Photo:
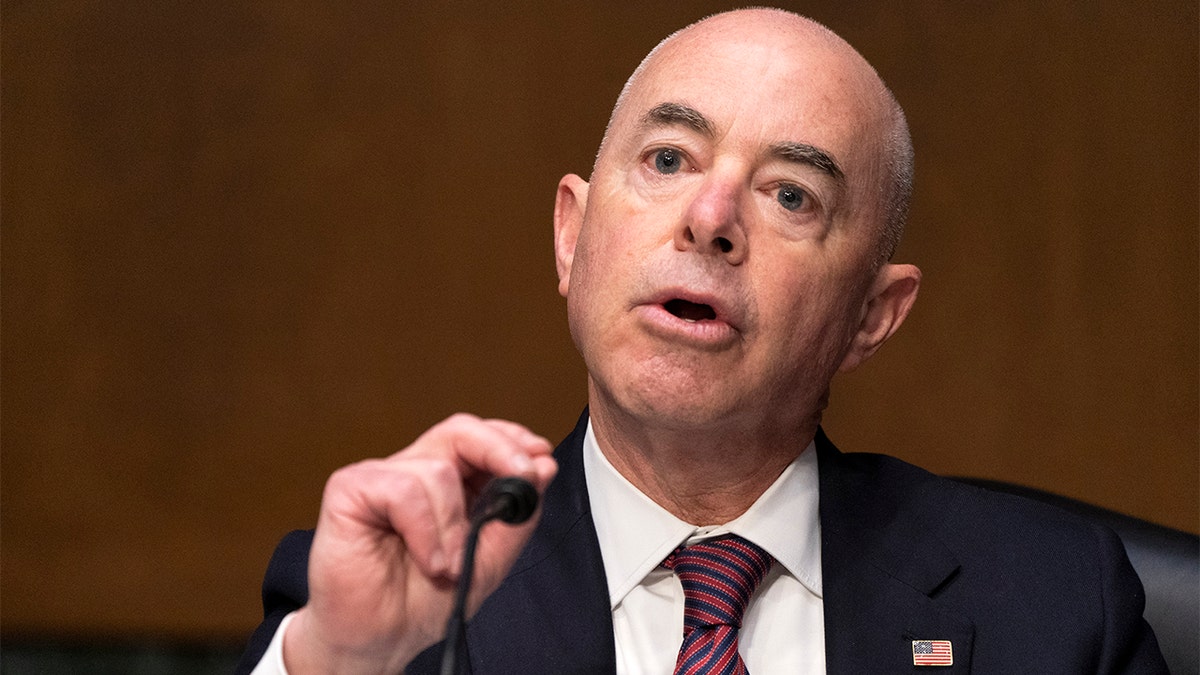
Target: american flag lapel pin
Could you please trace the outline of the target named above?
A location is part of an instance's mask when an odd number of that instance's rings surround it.
[[[951,640],[913,640],[912,644],[913,662],[914,666],[953,666],[953,657]]]

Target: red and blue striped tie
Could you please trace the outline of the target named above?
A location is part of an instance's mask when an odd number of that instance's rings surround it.
[[[744,611],[754,590],[764,577],[774,560],[765,550],[742,538],[731,536],[676,549],[662,564],[680,577],[685,594],[684,637],[677,659],[675,675],[747,675],[748,671],[738,651],[737,637]]]

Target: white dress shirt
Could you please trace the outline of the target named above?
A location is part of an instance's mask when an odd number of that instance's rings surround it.
[[[739,635],[739,649],[750,673],[825,673],[824,636],[817,461],[815,448],[811,443],[743,515],[723,525],[700,527],[681,521],[640,492],[611,465],[599,448],[589,421],[583,447],[585,476],[611,602],[618,675],[668,675],[673,672],[678,649],[682,643],[684,596],[678,577],[659,565],[678,545],[734,533],[764,548],[776,561],[750,600]],[[294,614],[286,616],[252,675],[287,675],[282,656],[283,636]]]
[[[670,675],[683,637],[684,594],[678,578],[659,563],[678,546],[732,533],[747,539],[768,551],[777,560],[750,600],[739,635],[739,649],[750,673],[825,673],[825,666],[817,459],[812,443],[743,515],[724,525],[701,527],[683,522],[641,493],[608,462],[598,445],[589,422],[583,450],[586,481],[609,590],[619,675]]]

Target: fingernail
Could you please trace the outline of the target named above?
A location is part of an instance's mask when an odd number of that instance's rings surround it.
[[[525,474],[533,472],[534,468],[534,465],[531,459],[527,456],[523,454],[517,454],[519,455],[514,455],[510,461],[510,465],[513,471],[519,474]]]

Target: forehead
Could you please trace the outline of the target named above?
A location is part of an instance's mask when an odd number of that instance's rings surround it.
[[[878,154],[882,128],[880,99],[882,87],[873,71],[859,55],[833,35],[814,30],[764,30],[760,27],[720,26],[708,29],[702,24],[664,43],[649,59],[631,83],[613,124],[615,134],[633,134],[646,111],[665,102],[685,103],[711,120],[720,139],[733,144],[769,145],[788,141],[811,144],[831,151],[842,164],[872,163]]]

